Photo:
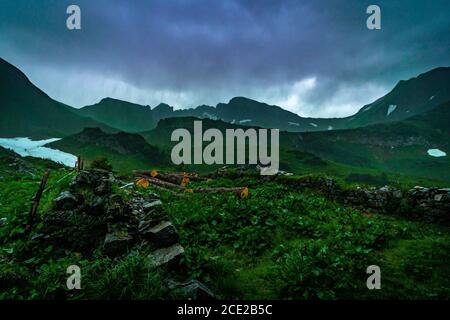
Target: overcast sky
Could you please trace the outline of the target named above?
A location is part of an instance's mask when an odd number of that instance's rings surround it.
[[[163,0],[131,1],[93,0],[0,0],[0,56],[20,68],[38,86],[54,98],[75,107],[92,104],[107,96],[152,106],[164,101],[180,109],[204,104],[215,105],[219,102],[226,102],[235,96],[244,96],[280,106],[303,116],[326,117],[351,115],[364,105],[387,93],[400,79],[407,79],[439,66],[450,66],[450,0],[367,1],[363,0],[327,1],[201,0],[197,1]],[[368,30],[366,26],[366,9],[371,3],[381,6],[382,30]],[[69,31],[66,27],[66,7],[75,3],[81,7],[81,30]]]

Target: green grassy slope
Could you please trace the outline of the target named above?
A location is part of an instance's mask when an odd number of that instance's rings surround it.
[[[153,118],[152,112],[150,106],[144,106],[110,98],[105,98],[98,103],[90,106],[86,106],[77,110],[77,113],[83,116],[89,117],[97,121],[107,124],[112,127],[128,132],[136,132],[149,130],[155,127],[156,123]]]
[[[350,181],[380,184],[395,183],[434,185],[447,185],[450,178],[448,168],[449,161],[448,157],[440,158],[432,158],[426,153],[429,148],[437,147],[445,151],[448,147],[446,116],[448,117],[447,103],[423,116],[414,117],[406,121],[389,124],[381,124],[358,129],[308,133],[300,133],[280,132],[280,169],[298,174],[324,173],[340,177]],[[171,118],[160,121],[157,128],[147,132],[141,133],[148,143],[155,145],[169,153],[171,149],[176,143],[169,141],[172,131],[179,128],[185,128],[193,133],[193,122],[200,119],[191,118]],[[250,128],[240,125],[233,125],[224,122],[207,119],[202,119],[203,131],[209,128],[217,128],[223,132],[227,129]],[[193,170],[204,171],[219,167],[191,166]]]
[[[99,127],[109,132],[115,131],[108,126],[89,118],[83,117],[77,114],[73,108],[52,99],[46,94],[38,88],[32,84],[22,72],[4,60],[0,58],[0,136],[5,137],[12,137],[23,136],[39,138],[52,137],[60,137],[72,134],[78,132],[87,127]]]
[[[365,106],[356,114],[348,118],[345,128],[355,128],[371,124],[391,122],[402,120],[418,114],[424,113],[436,107],[445,102],[450,100],[450,67],[439,67],[406,81],[401,81],[395,86],[391,92],[372,103]],[[396,107],[388,116],[388,112],[391,105]]]
[[[108,134],[97,128],[93,129],[86,129],[82,132],[62,139],[48,145],[49,147],[54,148],[77,155],[81,155],[88,167],[92,161],[100,157],[107,157],[111,162],[114,169],[120,173],[131,173],[132,170],[145,169],[164,166],[168,163],[167,157],[158,148],[148,144],[140,135],[121,132],[114,134]]]
[[[450,102],[447,102],[424,114],[415,116],[403,121],[386,124],[381,124],[350,130],[340,130],[325,132],[295,134],[288,134],[291,143],[295,148],[312,153],[324,159],[352,166],[369,168],[389,172],[402,173],[408,175],[426,177],[450,182],[450,161],[449,157],[435,158],[427,154],[428,149],[437,148],[450,155],[450,137],[448,124],[450,119]]]
[[[248,198],[240,199],[230,194],[187,194],[182,198],[166,193],[161,194],[164,208],[177,228],[185,253],[176,269],[154,268],[149,264],[147,248],[136,246],[129,254],[117,259],[111,259],[103,255],[84,256],[67,250],[62,257],[60,249],[41,240],[29,240],[24,231],[31,199],[39,184],[45,165],[35,165],[35,175],[13,172],[0,178],[0,218],[6,218],[6,223],[0,227],[0,299],[167,299],[174,298],[161,289],[161,282],[176,275],[200,280],[213,290],[218,298],[229,299],[448,299],[450,295],[450,281],[448,270],[450,236],[448,228],[419,221],[410,221],[394,216],[370,214],[333,202],[309,190],[298,191],[277,182],[266,182],[250,177],[235,179],[220,178],[210,182],[196,183],[192,186],[248,186],[251,190]],[[52,206],[52,200],[63,190],[67,190],[71,176],[64,178],[69,172],[63,168],[51,172],[47,190],[43,195],[38,213],[38,222]],[[66,268],[73,264],[81,266],[83,273],[83,290],[68,290]],[[382,290],[368,290],[366,286],[366,267],[375,264],[382,269]],[[162,191],[150,189],[137,189],[142,194]],[[42,225],[37,222],[32,234],[39,234]]]

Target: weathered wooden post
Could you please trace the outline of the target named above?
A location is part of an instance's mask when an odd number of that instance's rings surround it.
[[[39,187],[33,200],[33,203],[30,211],[29,214],[28,222],[25,228],[26,232],[30,232],[33,224],[34,218],[37,212],[41,197],[49,177],[49,171],[46,171],[42,179]]]
[[[77,157],[77,172],[80,172],[81,168],[81,164],[82,166],[81,162],[82,160],[81,161],[81,157],[79,154]]]

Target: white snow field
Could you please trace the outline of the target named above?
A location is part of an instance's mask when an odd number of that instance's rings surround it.
[[[446,152],[442,151],[438,149],[430,149],[427,151],[428,155],[429,155],[433,157],[445,157],[447,155]]]
[[[53,161],[70,167],[74,167],[77,157],[71,154],[58,150],[49,148],[43,146],[49,143],[60,140],[59,138],[54,138],[43,140],[32,140],[28,138],[24,137],[19,137],[15,138],[0,138],[0,146],[7,149],[11,150],[17,153],[21,156],[29,156],[39,158],[48,159]]]
[[[387,112],[387,116],[388,116],[393,112],[396,110],[397,106],[398,105],[389,105]]]

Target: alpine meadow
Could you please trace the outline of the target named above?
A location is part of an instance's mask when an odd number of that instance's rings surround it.
[[[359,1],[232,1],[78,1],[71,5],[62,1],[5,1],[0,6],[0,300],[176,300],[178,315],[213,316],[215,305],[191,304],[197,300],[226,300],[223,312],[233,315],[245,314],[245,301],[258,301],[248,312],[260,315],[277,314],[277,300],[409,300],[449,300],[450,294],[450,55],[448,1],[435,1],[427,5],[420,1],[378,1],[370,6]]]

